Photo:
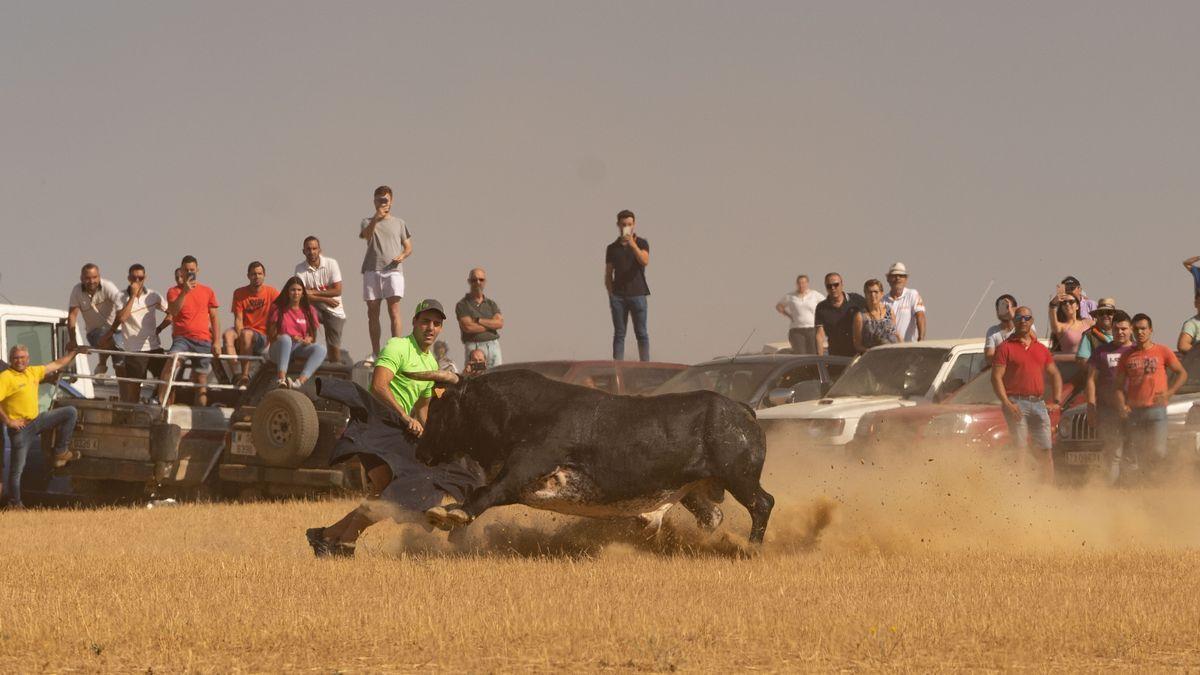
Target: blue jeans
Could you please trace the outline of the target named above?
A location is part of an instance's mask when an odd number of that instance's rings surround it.
[[[640,361],[650,361],[650,345],[647,325],[648,307],[647,296],[622,296],[610,294],[610,306],[614,330],[613,341],[613,360],[624,360],[624,345],[628,320],[631,314],[633,319],[633,328],[638,347]]]
[[[270,360],[275,363],[280,371],[287,372],[292,355],[306,360],[300,376],[308,380],[323,362],[327,352],[326,345],[315,342],[311,344],[294,341],[290,335],[279,334],[270,346],[268,352]]]
[[[1134,462],[1144,462],[1152,467],[1166,459],[1168,451],[1168,423],[1165,405],[1143,408],[1134,408],[1128,418],[1128,445],[1132,452]]]
[[[1051,425],[1047,409],[1044,401],[1040,399],[1032,400],[1024,398],[1010,397],[1010,401],[1016,405],[1020,412],[1019,416],[1011,414],[1006,408],[1004,413],[1013,445],[1018,449],[1043,450],[1048,450],[1052,448]]]
[[[499,340],[493,340],[478,342],[467,341],[463,343],[465,352],[464,363],[469,362],[470,353],[477,348],[484,353],[486,366],[490,369],[502,364],[502,357]]]
[[[10,443],[11,464],[5,490],[10,504],[21,504],[21,477],[25,468],[29,447],[38,441],[41,433],[59,428],[54,449],[56,455],[66,452],[71,437],[74,431],[78,413],[74,407],[62,407],[42,413],[36,419],[29,421],[21,430],[7,429]]]

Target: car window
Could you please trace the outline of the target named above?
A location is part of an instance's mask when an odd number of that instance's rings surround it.
[[[679,372],[678,368],[623,366],[621,370],[622,382],[625,394],[645,394],[656,388]]]
[[[808,364],[787,370],[770,388],[791,388],[799,383],[812,380],[819,380],[820,376],[819,369],[816,364]]]
[[[846,364],[838,363],[834,364],[826,364],[826,368],[830,383],[835,382],[844,372],[847,366]]]
[[[518,363],[506,364],[489,369],[491,372],[495,372],[520,369],[532,371],[554,380],[562,380],[570,369],[572,364],[567,362],[531,362],[529,363]]]
[[[947,352],[946,348],[916,346],[900,348],[881,348],[869,350],[855,361],[837,381],[826,395],[832,398],[847,396],[895,396],[906,397],[927,395],[946,358]]]
[[[722,361],[722,362],[695,365],[679,372],[654,391],[658,394],[679,393],[701,390],[713,391],[749,405],[754,405],[758,402],[750,400],[762,384],[776,368],[775,363]]]
[[[582,368],[575,379],[577,384],[614,394],[618,393],[616,377],[616,368],[612,365],[601,365]]]
[[[974,354],[959,354],[955,359],[945,379],[940,390],[942,394],[948,394],[955,391],[971,380],[979,371]]]

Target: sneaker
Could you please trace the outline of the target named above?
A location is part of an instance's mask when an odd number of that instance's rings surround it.
[[[301,382],[297,379],[293,378],[288,381],[288,386],[292,389],[297,390],[301,389],[304,383]]]
[[[277,387],[283,389],[287,389],[291,388],[291,383],[288,379],[284,378],[277,379]]]
[[[315,557],[319,558],[328,557],[354,557],[354,546],[345,544],[329,542],[323,536],[324,528],[310,528],[306,530],[306,538],[313,550]]]

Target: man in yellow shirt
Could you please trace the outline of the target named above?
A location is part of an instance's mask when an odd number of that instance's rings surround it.
[[[12,461],[7,482],[0,494],[7,494],[9,508],[22,508],[20,483],[29,448],[36,443],[41,433],[58,428],[54,452],[54,466],[61,467],[70,459],[69,442],[75,427],[78,412],[72,407],[62,407],[39,415],[38,387],[42,380],[71,363],[78,353],[87,353],[85,348],[77,348],[61,358],[43,366],[29,366],[29,352],[25,345],[17,344],[10,349],[8,369],[0,373],[0,421],[7,431],[10,443]]]

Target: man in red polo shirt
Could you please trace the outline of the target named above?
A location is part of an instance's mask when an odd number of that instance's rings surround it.
[[[1029,307],[1021,306],[1013,314],[1014,333],[997,347],[993,360],[992,385],[1002,405],[1006,421],[1015,447],[1027,449],[1037,465],[1042,466],[1046,479],[1053,479],[1053,468],[1051,456],[1052,439],[1048,405],[1057,408],[1061,399],[1062,379],[1050,352],[1032,333],[1033,314]],[[1050,378],[1053,395],[1048,401],[1044,400],[1046,376]]]

